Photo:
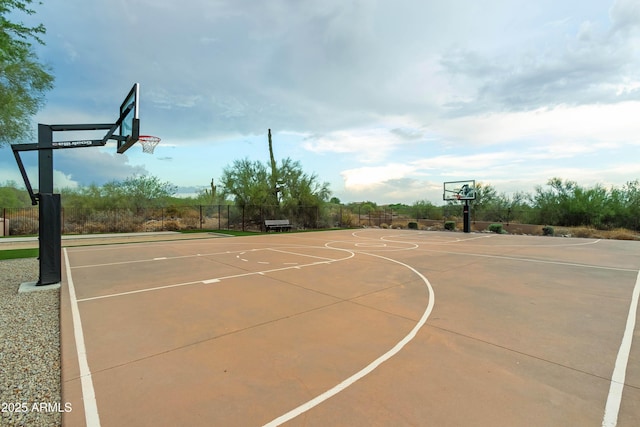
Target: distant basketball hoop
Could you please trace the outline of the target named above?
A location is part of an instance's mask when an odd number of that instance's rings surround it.
[[[139,141],[142,145],[144,153],[153,154],[155,147],[160,143],[161,139],[158,137],[146,135],[140,135],[138,139],[138,143]]]
[[[469,233],[471,229],[470,214],[470,206],[469,202],[476,199],[476,187],[475,180],[462,181],[444,182],[443,195],[443,201],[453,202],[462,201],[464,202],[463,209],[463,229],[465,233]]]

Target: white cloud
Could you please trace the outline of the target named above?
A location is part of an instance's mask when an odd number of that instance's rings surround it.
[[[495,113],[457,118],[439,121],[431,126],[431,131],[439,135],[443,140],[473,147],[495,145],[511,141],[524,141],[536,143],[547,140],[556,141],[569,141],[579,144],[587,144],[595,140],[611,142],[636,143],[640,137],[633,137],[640,134],[640,121],[638,117],[640,101],[629,101],[615,104],[601,105],[561,106],[551,109],[540,109],[522,112]]]
[[[149,102],[159,108],[165,109],[184,108],[190,108],[195,107],[202,98],[200,95],[194,94],[185,94],[179,91],[173,91],[171,92],[164,88],[158,88],[156,89],[147,90],[148,102]]]
[[[390,128],[384,127],[342,130],[320,135],[312,135],[306,138],[303,144],[304,148],[315,153],[355,154],[361,162],[368,163],[379,161],[385,158],[392,152],[406,145],[413,144],[424,136],[424,131],[412,127]]]
[[[343,171],[341,174],[344,180],[345,189],[358,191],[367,188],[372,188],[380,185],[388,181],[400,179],[411,176],[415,173],[417,168],[413,165],[393,164],[375,167],[365,167],[347,170]]]
[[[616,0],[613,5],[610,11],[610,15],[614,31],[623,31],[640,30],[640,4],[635,0]]]
[[[640,128],[640,17],[636,0],[602,2],[501,0],[432,2],[401,0],[393,2],[322,0],[301,3],[289,0],[247,3],[227,0],[196,0],[180,3],[171,0],[43,2],[33,19],[47,26],[46,47],[37,47],[42,60],[52,65],[57,79],[55,89],[48,94],[47,105],[35,120],[44,123],[101,123],[115,120],[118,107],[133,82],[141,82],[141,132],[164,138],[157,151],[159,158],[174,158],[171,162],[137,156],[137,150],[120,159],[77,153],[55,164],[64,179],[82,183],[115,179],[146,169],[186,187],[205,184],[236,158],[261,159],[266,128],[278,130],[287,144],[277,141],[276,153],[299,160],[340,191],[343,185],[347,201],[349,194],[377,196],[379,202],[419,197],[424,189],[446,180],[475,178],[512,188],[543,184],[553,170],[589,180],[602,173],[602,179],[614,182],[638,177],[628,158],[638,155]]]

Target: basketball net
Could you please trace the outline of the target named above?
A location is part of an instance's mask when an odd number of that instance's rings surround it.
[[[138,141],[142,146],[143,152],[149,154],[153,154],[155,148],[161,140],[159,137],[144,135],[140,135]]]

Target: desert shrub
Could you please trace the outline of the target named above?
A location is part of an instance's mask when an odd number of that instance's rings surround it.
[[[144,232],[145,231],[160,231],[162,228],[162,223],[161,221],[153,220],[147,220],[143,225]]]
[[[112,231],[118,231],[112,229],[108,223],[101,222],[87,221],[84,225],[83,232],[89,234],[95,234],[104,233]]]
[[[118,222],[117,229],[113,231],[122,232],[138,232],[143,230],[143,222],[141,218],[129,218]]]
[[[505,233],[505,230],[503,229],[503,225],[498,223],[493,223],[495,224],[490,224],[488,228],[489,231],[492,232],[499,234],[501,234]]]
[[[417,230],[418,228],[418,223],[416,222],[409,222],[408,225],[408,229],[410,229]]]
[[[181,216],[179,207],[173,206],[168,206],[164,211],[164,215],[169,218],[177,218]]]
[[[403,224],[399,223],[393,223],[391,227],[393,229],[402,229],[404,228]]]
[[[442,222],[440,220],[439,222],[435,222],[431,224],[426,227],[428,230],[435,231],[440,231],[444,230],[444,226]]]
[[[39,221],[35,219],[29,218],[15,218],[10,220],[9,225],[9,235],[22,235],[39,234]]]
[[[169,220],[164,222],[164,230],[169,231],[178,231],[180,230],[180,226],[178,222],[174,220]]]
[[[553,236],[555,232],[553,227],[551,226],[544,226],[542,229],[543,235],[546,236]]]
[[[445,230],[449,230],[451,231],[455,230],[456,226],[456,222],[454,221],[446,221],[444,224],[444,226]]]
[[[381,223],[380,226],[380,228],[387,229],[389,228],[389,225],[385,223]]]
[[[626,229],[614,229],[609,232],[609,238],[619,240],[640,240],[640,236],[639,236],[631,231]]]
[[[194,230],[198,228],[200,228],[200,217],[193,217],[189,216],[191,217],[183,217],[182,219],[182,223],[187,230]]]
[[[571,233],[573,237],[586,238],[602,238],[602,234],[597,232],[596,230],[586,227],[574,227],[576,228],[572,228]]]
[[[341,220],[340,222],[342,226],[343,227],[347,227],[347,228],[351,227],[355,224],[356,220],[357,217],[349,212],[345,211],[343,211],[341,216]]]
[[[182,223],[186,229],[195,229],[199,228],[200,224],[200,216],[199,211],[192,209],[187,210],[183,211],[181,217]]]
[[[82,227],[81,225],[74,222],[65,222],[63,226],[62,233],[65,234],[81,234],[82,232]]]

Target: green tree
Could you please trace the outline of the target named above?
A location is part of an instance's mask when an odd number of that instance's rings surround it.
[[[31,205],[30,199],[26,190],[18,188],[17,184],[13,181],[8,181],[0,186],[0,208],[17,208],[30,207]]]
[[[632,218],[637,217],[638,197],[638,181],[630,182],[621,189],[612,188],[608,189],[598,185],[588,188],[580,186],[576,182],[553,177],[547,184],[548,188],[536,187],[536,192],[531,199],[534,208],[537,214],[536,223],[566,226],[586,226],[600,228],[625,227],[634,228]]]
[[[624,204],[618,209],[622,212],[621,216],[622,218],[618,226],[626,227],[637,231],[640,230],[640,181],[636,180],[627,183],[623,188],[624,200]]]
[[[442,215],[442,210],[434,205],[429,201],[425,200],[415,201],[412,207],[414,214],[413,216],[417,219],[441,219]]]
[[[489,184],[485,184],[481,182],[477,182],[475,185],[475,189],[476,199],[470,202],[471,206],[471,215],[474,220],[500,220],[495,218],[497,216],[495,211],[499,210],[500,200],[497,192],[495,188]]]
[[[331,194],[328,183],[324,182],[320,182],[318,176],[314,174],[310,175],[304,172],[300,163],[289,158],[283,159],[279,168],[280,183],[283,201],[286,205],[293,206],[319,206],[322,202],[326,202]]]
[[[317,175],[304,173],[300,163],[289,158],[284,158],[276,169],[278,176],[277,181],[281,200],[276,202],[273,189],[269,165],[258,161],[251,161],[247,159],[233,161],[233,165],[224,168],[220,181],[224,198],[230,198],[239,206],[245,208],[245,215],[257,222],[261,215],[271,216],[280,214],[294,217],[304,223],[298,225],[311,226],[317,224],[319,210],[328,199],[330,195],[329,185],[319,181]]]
[[[94,184],[75,190],[63,189],[63,203],[65,207],[97,209],[127,208],[134,209],[152,207],[159,207],[167,205],[171,197],[176,191],[176,187],[168,182],[163,182],[155,176],[138,175],[128,178],[123,181],[111,181],[100,187]]]
[[[534,206],[536,207],[538,215],[536,222],[540,224],[565,225],[566,216],[566,212],[568,212],[572,193],[577,185],[575,181],[564,181],[560,178],[554,177],[547,182],[547,188],[539,186],[535,187],[535,192],[531,199]]]
[[[369,201],[362,202],[355,202],[349,203],[348,207],[355,213],[362,215],[367,215],[371,212],[378,210],[378,206],[375,202]]]
[[[270,183],[267,170],[264,164],[258,161],[252,161],[245,159],[234,161],[232,165],[224,168],[220,182],[222,186],[222,194],[227,198],[232,198],[236,205],[243,207],[253,205],[262,205],[267,204],[270,200]]]
[[[170,197],[176,193],[177,188],[172,184],[168,182],[163,182],[157,177],[149,175],[141,175],[128,178],[119,185],[123,196],[128,202],[129,207],[141,208],[150,207],[157,207],[164,206]]]
[[[328,183],[320,183],[316,174],[310,175],[304,172],[300,163],[289,158],[283,159],[279,167],[275,159],[271,130],[268,130],[269,163],[265,164],[247,159],[236,160],[231,167],[224,168],[221,180],[223,198],[232,198],[236,205],[243,207],[243,212],[255,221],[259,220],[261,216],[267,216],[274,217],[278,215],[295,216],[303,227],[317,225],[319,221],[319,209],[329,198],[330,192]]]
[[[31,28],[21,23],[13,23],[6,17],[12,13],[20,12],[30,15],[36,13],[30,6],[34,0],[0,0],[0,145],[28,139],[32,135],[30,119],[44,105],[44,93],[52,88],[54,79],[48,67],[39,62],[33,48],[33,42],[45,45],[40,36],[45,34],[46,30],[42,24]]]

